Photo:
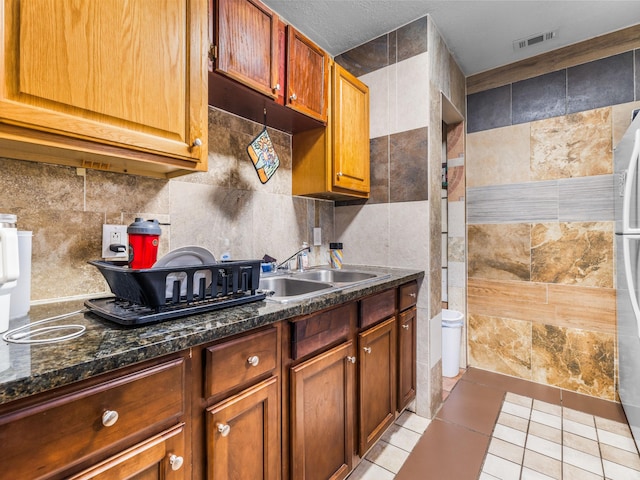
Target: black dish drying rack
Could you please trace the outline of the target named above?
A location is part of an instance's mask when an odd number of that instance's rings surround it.
[[[261,260],[249,260],[247,261],[232,261],[192,266],[175,266],[144,269],[132,269],[105,261],[89,261],[102,273],[115,297],[98,298],[85,301],[85,306],[94,313],[104,318],[123,325],[137,325],[158,322],[188,315],[221,309],[265,299],[265,294],[258,292],[261,266]]]

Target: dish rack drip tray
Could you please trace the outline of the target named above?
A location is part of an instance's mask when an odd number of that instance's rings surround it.
[[[84,305],[98,316],[123,325],[137,325],[159,322],[184,316],[231,307],[264,299],[266,294],[257,292],[260,278],[260,260],[222,262],[193,266],[174,266],[135,270],[104,261],[89,261],[102,273],[115,297],[110,297],[86,300]]]

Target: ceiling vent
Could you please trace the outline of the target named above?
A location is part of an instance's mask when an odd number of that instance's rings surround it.
[[[534,46],[550,40],[558,36],[558,30],[556,30],[538,34],[522,39],[513,41],[513,47],[515,51]]]

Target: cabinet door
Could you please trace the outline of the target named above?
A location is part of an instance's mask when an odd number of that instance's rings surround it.
[[[396,402],[396,319],[393,317],[359,334],[358,340],[359,354],[359,396],[360,400],[359,411],[359,452],[361,456],[374,444],[386,429],[395,420]]]
[[[74,0],[49,0],[35,1],[1,0],[0,17],[4,20],[3,52],[4,62],[0,71],[0,122],[39,131],[175,158],[203,162],[207,157],[206,61],[203,51],[206,38],[206,0],[166,0],[150,2],[146,0],[103,0],[92,2],[78,2]],[[46,146],[47,135],[33,135],[32,141]],[[11,127],[4,125],[4,138],[13,139]]]
[[[354,369],[353,345],[350,341],[311,359],[291,369],[291,479],[296,480],[310,480],[345,479],[351,469],[353,450],[353,425]]]
[[[333,73],[332,122],[333,132],[333,186],[337,188],[366,193],[370,192],[370,158],[369,135],[369,88],[339,65],[335,63]]]
[[[327,122],[328,93],[329,83],[329,58],[327,54],[311,41],[289,25],[287,29],[287,89],[286,104],[293,109],[324,122]]]
[[[251,0],[216,0],[215,29],[215,46],[217,50],[215,62],[216,71],[244,84],[272,98],[276,98],[279,88],[279,79],[278,62],[279,58],[278,17],[271,11],[259,2]]]
[[[206,422],[207,442],[207,471],[209,480],[278,480],[280,476],[280,451],[278,379],[273,377],[208,409]]]
[[[398,358],[399,360],[398,371],[398,411],[401,411],[415,397],[416,387],[416,308],[414,307],[399,314],[398,344],[399,348]]]
[[[151,438],[101,463],[70,478],[70,480],[119,480],[123,479],[136,480],[181,480],[185,478],[185,445],[184,424]]]

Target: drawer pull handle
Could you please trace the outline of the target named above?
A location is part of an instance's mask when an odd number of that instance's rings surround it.
[[[254,356],[250,356],[247,361],[248,361],[249,364],[254,367],[258,366],[259,362],[259,357],[256,355],[252,355]]]
[[[102,417],[102,422],[103,426],[108,427],[110,427],[114,425],[117,421],[119,417],[119,415],[117,411],[106,410],[103,414]]]
[[[409,325],[405,325],[407,324],[403,325],[402,324],[402,328],[406,330],[409,330]]]
[[[347,361],[351,362],[349,363],[355,364],[356,362],[356,357],[354,356],[347,356]]]
[[[171,454],[169,458],[169,462],[172,470],[175,471],[179,470],[183,465],[184,461],[183,457],[173,454]]]
[[[413,298],[416,298],[417,294],[415,293],[410,293],[409,296]]]
[[[297,100],[297,96],[294,92],[290,97],[290,100],[293,101]]]
[[[372,350],[371,347],[363,347],[364,352],[368,354],[370,354]]]
[[[220,436],[225,437],[229,435],[230,431],[230,426],[226,424],[218,423],[217,426],[218,432],[222,435]]]

